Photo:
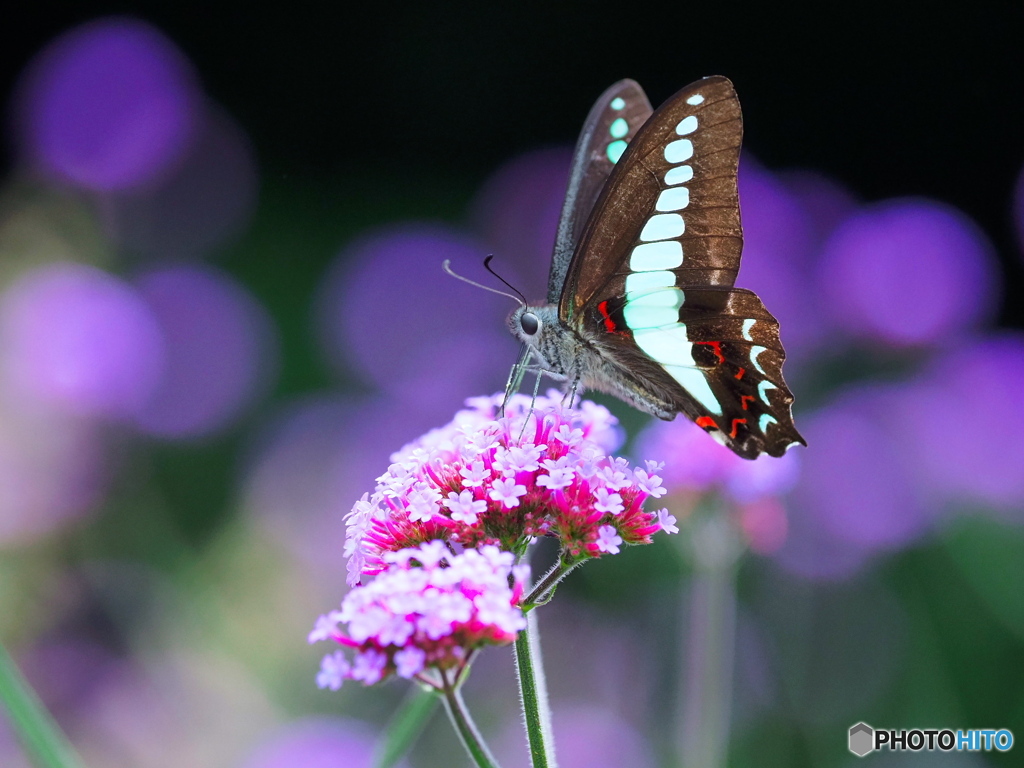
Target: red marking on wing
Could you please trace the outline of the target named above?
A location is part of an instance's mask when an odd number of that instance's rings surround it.
[[[738,380],[742,379],[747,369],[740,367],[738,373],[734,375],[736,376],[734,378]]]
[[[721,342],[717,341],[694,342],[698,344],[711,346],[715,354],[718,359],[718,363],[722,363],[725,362],[725,357],[721,349]]]
[[[752,396],[748,396],[744,395],[745,396],[741,396],[741,405],[743,410],[748,410],[748,401],[752,401],[756,399]]]
[[[606,300],[598,303],[598,309],[602,316],[604,324],[608,332],[613,333],[617,332],[617,326],[610,316],[608,309],[608,301]]]
[[[747,423],[747,421],[744,417],[744,419],[733,419],[732,424],[732,428],[729,434],[730,438],[735,439],[737,436],[738,425]]]
[[[718,429],[719,427],[712,417],[708,416],[703,416],[698,418],[695,422],[697,426],[706,429]]]

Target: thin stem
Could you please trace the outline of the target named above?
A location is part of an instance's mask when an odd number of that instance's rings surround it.
[[[531,592],[522,602],[524,610],[529,610],[539,604],[543,604],[560,581],[570,572],[584,562],[580,561],[566,567],[560,557],[558,562],[553,565]]]
[[[374,764],[375,768],[393,768],[408,752],[420,735],[433,714],[440,698],[437,691],[413,684],[402,704],[389,723],[383,739],[378,746]]]
[[[730,727],[735,645],[736,601],[735,589],[736,565],[740,548],[730,524],[719,514],[705,521],[693,534],[698,568],[691,583],[689,610],[689,637],[684,686],[685,693],[680,731],[682,738],[682,764],[690,768],[722,768],[726,763]]]
[[[0,701],[5,707],[14,730],[32,763],[39,768],[82,768],[82,764],[56,723],[41,703],[4,648],[0,644]]]
[[[442,689],[447,713],[460,739],[478,768],[498,768],[498,763],[492,755],[480,735],[463,702],[459,688],[450,683],[447,673],[442,670],[441,675],[443,683]]]
[[[520,684],[521,700],[533,768],[557,768],[551,726],[551,720],[537,627],[536,613],[531,611],[527,615],[528,627],[520,632],[515,644],[517,678]]]

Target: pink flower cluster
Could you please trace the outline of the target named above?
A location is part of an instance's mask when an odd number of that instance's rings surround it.
[[[604,407],[584,401],[577,410],[561,406],[562,394],[553,391],[533,403],[524,395],[512,396],[502,417],[496,417],[502,396],[470,399],[449,425],[430,432],[392,456],[392,464],[378,482],[373,495],[364,494],[349,514],[346,546],[350,584],[358,584],[363,576],[379,573],[388,565],[387,553],[439,539],[471,548],[494,543],[503,550],[521,553],[532,538],[549,534],[560,539],[563,564],[619,552],[621,545],[649,543],[655,531],[675,532],[675,519],[666,510],[644,512],[644,500],[664,496],[659,465],[648,461],[644,468],[631,468],[627,460],[606,454],[621,441],[614,417]]]
[[[407,678],[416,677],[434,686],[436,682],[422,676],[429,669],[459,669],[472,651],[484,645],[510,644],[527,622],[517,605],[529,575],[528,565],[514,565],[514,556],[491,545],[454,554],[443,541],[435,541],[383,555],[388,567],[372,581],[348,592],[339,609],[320,617],[309,637],[310,643],[328,639],[357,650],[351,663],[341,649],[324,656],[316,682],[320,688],[339,689],[345,679],[359,680],[370,686],[392,674]],[[344,633],[338,626],[348,625]]]

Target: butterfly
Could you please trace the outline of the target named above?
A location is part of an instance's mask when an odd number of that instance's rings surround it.
[[[511,332],[525,344],[513,380],[529,368],[566,382],[568,393],[580,386],[611,394],[645,412],[669,421],[681,412],[740,457],[755,459],[762,453],[780,457],[792,444],[806,444],[794,426],[791,411],[793,396],[781,375],[785,354],[779,336],[779,325],[754,292],[735,287],[743,241],[736,179],[742,135],[742,112],[731,81],[718,75],[690,84],[653,112],[644,92],[634,80],[621,80],[603,93],[589,113],[576,146],[554,246],[545,306],[522,305],[507,319]]]

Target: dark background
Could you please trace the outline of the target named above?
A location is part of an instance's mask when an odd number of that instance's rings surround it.
[[[9,17],[0,28],[0,85],[6,102],[17,73],[32,54],[63,29],[103,14],[128,13],[149,20],[167,33],[193,61],[209,93],[224,104],[252,136],[265,173],[304,176],[345,173],[461,174],[474,183],[514,153],[544,143],[571,143],[592,100],[613,80],[626,76],[639,80],[656,105],[696,77],[722,73],[733,79],[745,107],[747,146],[769,167],[811,166],[836,176],[866,200],[911,193],[933,196],[963,208],[991,235],[1004,261],[1009,289],[1002,320],[1014,325],[1024,324],[1024,310],[1011,299],[1023,286],[1009,209],[1014,182],[1024,160],[1024,11],[1022,3],[959,3],[951,11],[892,3],[875,7],[861,3],[803,5],[758,3],[742,9],[704,2],[597,4],[382,3],[375,6],[339,3],[313,10],[304,4],[195,4],[138,0],[134,2],[35,3],[21,5],[16,23]]]

